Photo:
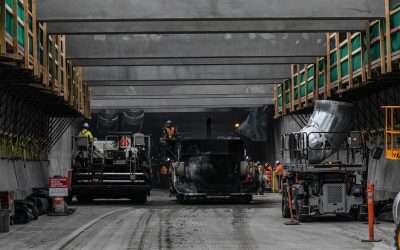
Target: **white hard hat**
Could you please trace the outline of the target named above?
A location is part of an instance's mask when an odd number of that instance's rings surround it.
[[[281,161],[276,161],[276,164],[279,164],[280,162]]]
[[[89,128],[89,124],[88,123],[84,123],[83,126],[85,128]]]

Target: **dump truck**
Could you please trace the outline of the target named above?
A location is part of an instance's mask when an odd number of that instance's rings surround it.
[[[216,198],[227,198],[237,200],[243,202],[250,202],[254,191],[254,187],[253,183],[246,183],[245,178],[251,170],[252,163],[245,160],[245,148],[242,140],[235,138],[225,139],[183,139],[178,148],[178,161],[172,162],[171,178],[174,192],[179,202],[186,202],[192,200],[202,200]]]
[[[71,180],[70,198],[75,195],[77,200],[83,202],[90,201],[95,198],[128,198],[139,203],[145,203],[150,194],[151,186],[150,177],[151,173],[150,144],[150,136],[138,133],[115,132],[106,136],[104,140],[95,141],[90,143],[87,136],[75,136],[73,139],[73,150]]]
[[[368,150],[365,144],[365,139],[362,133],[355,131],[351,131],[354,109],[352,104],[334,101],[316,101],[314,111],[307,125],[298,132],[282,135],[282,161],[285,173],[282,183],[282,217],[289,218],[291,205],[298,221],[302,221],[310,216],[330,214],[349,216],[360,218],[366,215],[367,211],[366,202],[366,191],[368,156]]]

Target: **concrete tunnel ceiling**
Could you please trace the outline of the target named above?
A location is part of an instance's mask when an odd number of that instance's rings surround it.
[[[326,36],[324,32],[365,30],[367,20],[384,18],[384,5],[375,0],[359,0],[355,1],[339,0],[251,0],[244,2],[229,0],[216,1],[212,0],[193,1],[189,0],[121,0],[117,1],[73,0],[42,0],[37,2],[38,20],[48,22],[48,32],[54,34],[67,34],[67,56],[77,65],[84,67],[84,79],[92,89],[92,107],[94,111],[106,108],[118,108],[135,107],[153,111],[171,108],[177,111],[186,110],[221,109],[235,107],[251,107],[273,104],[273,90],[272,85],[290,77],[290,64],[302,64],[315,63],[315,57],[326,55]],[[301,8],[301,6],[312,6],[312,8]]]

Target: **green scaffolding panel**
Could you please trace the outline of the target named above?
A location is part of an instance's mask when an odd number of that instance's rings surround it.
[[[6,4],[11,8],[13,8],[14,4],[13,0],[6,0]]]
[[[352,68],[353,70],[357,70],[361,68],[362,67],[361,60],[362,62],[361,52],[358,53],[353,55],[352,58]]]
[[[18,4],[17,7],[17,15],[23,22],[25,19],[24,9],[23,6],[20,4]]]
[[[298,85],[297,76],[294,76],[294,80],[293,85],[296,86]]]
[[[349,73],[348,60],[344,60],[346,61],[341,62],[341,76],[344,77],[342,76],[347,76]]]
[[[312,93],[314,90],[314,80],[310,80],[309,82],[308,80],[307,89],[308,93]]]
[[[304,72],[300,74],[300,83],[303,83],[305,80],[305,72]]]
[[[395,51],[393,52],[400,50],[400,31],[397,31],[391,34],[391,43],[392,51]],[[393,29],[400,26],[400,12],[398,12],[396,13],[390,17],[390,25],[391,29]],[[400,3],[399,4],[400,6]]]
[[[324,81],[324,75],[322,74],[323,75],[319,75],[318,80],[318,87],[320,88],[324,87],[325,82]]]
[[[298,88],[295,88],[294,91],[294,99],[298,99],[298,93],[299,95],[298,91]]]
[[[321,60],[318,65],[318,68],[319,72],[323,71],[325,66],[325,61],[323,60]]]
[[[337,66],[335,66],[331,68],[330,77],[330,81],[333,82],[338,80],[338,77]]]
[[[286,81],[284,82],[285,88],[285,90],[289,90],[290,88],[290,81]]]
[[[314,66],[312,66],[308,68],[308,78],[314,75]]]
[[[278,106],[281,107],[282,107],[282,97],[279,97],[278,100]]]
[[[306,93],[306,84],[302,84],[304,85],[301,85],[300,89],[300,93],[301,97],[304,97]]]
[[[287,105],[290,101],[291,97],[291,93],[289,91],[289,93],[285,95],[286,103]]]
[[[340,58],[343,58],[347,56],[348,54],[348,50],[347,45],[340,48]]]
[[[282,85],[279,85],[277,89],[278,96],[279,95],[283,94],[282,93]]]
[[[18,37],[18,44],[21,44],[19,45],[24,46],[25,42],[24,31],[24,27],[22,25],[18,23],[17,27]]]
[[[353,52],[354,51],[359,48],[360,48],[361,44],[361,37],[362,36],[358,35],[352,39],[351,44],[352,42],[351,46]]]
[[[11,36],[11,38],[14,34],[14,30],[13,28],[14,24],[13,15],[7,11],[6,16],[6,30],[7,34]]]
[[[330,54],[330,61],[331,65],[335,64],[337,62],[337,58],[336,51]]]

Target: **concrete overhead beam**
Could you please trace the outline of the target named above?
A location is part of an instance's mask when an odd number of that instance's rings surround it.
[[[277,80],[288,78],[290,75],[290,67],[283,65],[214,65],[216,66],[204,65],[196,66],[190,65],[192,66],[121,66],[87,67],[83,68],[83,72],[84,80],[89,81],[121,81],[160,80],[158,81],[167,80],[216,80],[221,79],[244,80],[276,79]]]
[[[166,100],[186,100],[209,99],[226,99],[230,98],[235,99],[240,99],[247,98],[245,99],[257,98],[255,99],[262,98],[273,98],[274,93],[268,93],[266,94],[194,94],[172,95],[168,94],[164,95],[156,94],[158,95],[136,95],[138,94],[130,95],[95,95],[91,97],[91,101],[98,100],[133,100],[137,99],[142,100],[161,100],[159,99]]]
[[[242,98],[201,98],[197,99],[193,98],[189,99],[142,99],[144,98],[133,99],[125,98],[105,100],[91,100],[91,109],[106,109],[129,108],[146,109],[175,108],[216,108],[227,107],[231,108],[236,107],[250,107],[266,105],[270,105],[274,103],[273,98],[268,98],[264,97],[258,98],[249,98],[246,97]]]
[[[230,86],[243,85],[247,86],[254,85],[268,85],[275,84],[279,81],[275,80],[266,79],[258,80],[237,80],[221,79],[219,80],[179,80],[145,81],[86,81],[86,85],[93,87],[99,86],[103,86],[107,87],[108,86],[113,87],[126,86],[130,87],[143,86],[173,86],[171,87],[178,86],[200,86],[198,85],[205,86]]]
[[[52,34],[79,35],[88,34],[184,34],[207,33],[268,33],[283,32],[292,33],[307,32],[311,33],[316,32],[348,32],[365,31],[367,20],[304,20],[300,21],[296,20],[237,20],[232,21],[138,21],[134,22],[130,21],[110,22],[56,22],[48,23],[47,28],[47,33]]]
[[[300,20],[321,19],[375,19],[384,18],[384,1],[370,0],[263,0],[249,0],[245,1],[229,0],[145,0],[101,0],[41,0],[37,2],[37,19],[41,21],[81,21],[144,20],[222,20],[226,19],[230,20],[239,19],[282,19]]]
[[[254,65],[279,64],[302,64],[315,63],[315,57],[246,57],[248,58],[242,57],[244,58],[172,58],[168,59],[158,58],[151,59],[145,58],[133,59],[121,58],[115,59],[117,58],[102,59],[104,58],[96,59],[74,59],[73,62],[75,66],[147,66],[178,65],[247,65],[245,64]]]
[[[166,96],[181,95],[260,95],[264,94],[271,95],[274,93],[272,85],[190,85],[186,86],[122,86],[118,87],[112,86],[92,86],[91,88],[92,92],[91,93],[93,98],[96,98],[98,96],[116,96],[121,95],[132,96],[137,95],[141,96],[152,95]]]
[[[180,112],[178,113],[187,112],[185,113],[192,112],[231,112],[238,109],[238,108],[226,107],[220,106],[222,107],[194,107],[190,108],[178,107],[156,108],[148,108],[144,111],[147,113],[169,113],[173,112],[175,113]],[[252,108],[259,106],[260,105],[254,105],[256,106],[251,106],[243,108],[239,108],[240,110],[244,110],[251,111]],[[92,109],[91,112],[94,113],[104,112],[107,109]],[[118,111],[118,109],[115,110]]]
[[[261,34],[206,34],[162,35],[87,35],[67,36],[67,49],[69,58],[84,58],[88,59],[103,58],[175,58],[216,57],[304,57],[323,56],[326,52],[326,33],[281,33],[277,34],[269,33],[263,33]]]

